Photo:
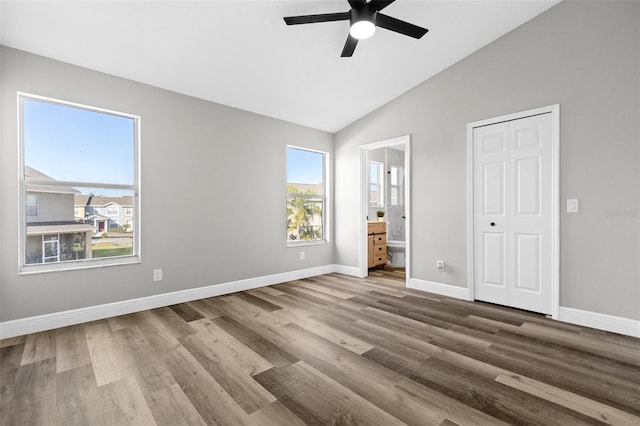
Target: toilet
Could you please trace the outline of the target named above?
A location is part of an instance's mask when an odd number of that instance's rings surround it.
[[[388,240],[386,246],[387,244],[387,265],[394,267],[402,268],[405,267],[405,241],[400,241]]]

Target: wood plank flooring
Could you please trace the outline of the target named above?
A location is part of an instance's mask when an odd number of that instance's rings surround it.
[[[403,273],[377,270],[367,280],[332,274],[83,324],[0,341],[0,425],[260,425],[522,425],[640,425],[640,339],[555,322],[535,314],[482,303],[472,303],[404,288]]]

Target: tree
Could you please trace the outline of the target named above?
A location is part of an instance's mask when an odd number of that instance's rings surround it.
[[[293,184],[287,184],[288,197],[287,202],[287,229],[290,240],[300,239],[301,240],[308,240],[322,237],[322,231],[321,226],[313,225],[313,218],[322,216],[322,208],[319,206],[315,197],[308,197],[311,195],[317,195],[315,191],[308,189],[303,191]],[[295,196],[300,193],[303,196]]]

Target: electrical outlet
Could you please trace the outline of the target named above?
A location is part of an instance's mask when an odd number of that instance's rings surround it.
[[[437,268],[437,270],[443,272],[445,269],[445,261],[441,260],[438,260],[436,264]]]
[[[567,207],[566,211],[569,213],[578,213],[579,211],[579,200],[577,199],[567,199]]]
[[[163,273],[162,269],[154,269],[153,272],[153,281],[161,281],[163,278]]]
[[[305,259],[305,253],[304,251],[300,251],[299,255],[299,259],[302,261],[306,260]]]

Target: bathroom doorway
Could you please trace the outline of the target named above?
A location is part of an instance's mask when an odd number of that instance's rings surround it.
[[[381,267],[398,271],[404,271],[408,284],[410,275],[410,136],[406,135],[395,138],[367,144],[361,146],[361,225],[360,260],[360,276],[367,277],[369,272],[368,251],[369,223],[379,222],[378,211],[383,213],[382,220],[386,225],[386,244],[387,262]]]

